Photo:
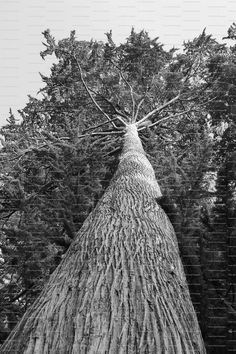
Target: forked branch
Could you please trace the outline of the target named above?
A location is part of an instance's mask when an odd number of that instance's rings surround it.
[[[169,119],[177,117],[181,115],[189,113],[191,110],[192,112],[192,108],[187,109],[189,110],[182,111],[178,113],[169,115],[160,119],[157,121],[149,125],[148,124],[148,128],[150,128],[155,126]],[[138,128],[138,131],[144,130],[147,127],[145,126]]]
[[[108,124],[109,123],[111,123],[106,121],[102,123],[95,126],[90,127],[85,129],[84,132],[85,133],[86,131],[86,133],[91,130],[93,130]],[[113,122],[119,119],[117,118],[119,117],[116,117],[112,119],[111,122]]]
[[[123,118],[128,119],[127,115],[126,115],[115,107],[112,102],[105,97],[103,95],[96,91],[90,88],[88,88],[89,90],[90,91],[96,95],[101,97],[107,104],[109,104],[112,109],[114,113],[115,115],[116,113],[119,117],[123,117]],[[124,122],[123,122],[122,118],[120,118],[121,122],[122,121],[124,125],[126,123]],[[115,119],[119,119],[119,118],[117,118]]]
[[[135,113],[135,107],[136,105],[134,97],[133,88],[128,81],[124,76],[121,70],[121,69],[118,68],[120,75],[123,80],[129,88],[130,92],[130,94],[132,102],[132,122],[134,121]]]
[[[180,97],[180,92],[178,95],[169,101],[160,106],[156,108],[150,112],[145,116],[141,119],[135,123],[138,126],[146,120],[151,117],[158,112],[159,112],[168,106],[172,104],[177,101]]]
[[[134,118],[134,122],[136,122],[138,115],[140,109],[144,101],[144,98],[142,98],[139,102],[137,106],[137,107]]]
[[[83,77],[82,69],[78,60],[74,54],[73,58],[75,61],[80,73],[81,81],[84,87],[90,98],[96,107],[106,118],[108,122],[110,122],[115,129],[119,129],[118,128],[114,123],[113,121],[106,112],[104,112],[102,108],[100,106],[96,101],[92,95],[91,92],[91,90],[87,85]],[[120,116],[116,118],[125,126],[127,125]]]
[[[134,93],[132,85],[131,85],[125,77],[120,67],[117,65],[110,59],[110,63],[117,69],[121,78],[128,87],[129,87],[130,93],[132,104],[132,122],[136,121],[135,120],[135,109],[136,103],[134,97]]]

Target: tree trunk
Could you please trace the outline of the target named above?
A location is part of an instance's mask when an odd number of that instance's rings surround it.
[[[60,265],[51,276],[48,283],[34,305],[29,309],[2,348],[2,353],[36,354],[97,353],[103,354],[164,353],[188,354],[193,353],[206,353],[194,309],[191,302],[187,284],[179,254],[177,240],[172,226],[168,218],[156,201],[161,194],[153,169],[145,155],[135,125],[130,125],[125,135],[123,148],[118,169],[106,191],[94,210],[87,218]]]

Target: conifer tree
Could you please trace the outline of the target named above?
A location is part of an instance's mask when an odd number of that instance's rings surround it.
[[[151,41],[143,30],[139,35],[132,31],[128,46],[116,48],[109,33],[108,42],[105,48],[99,44],[85,47],[75,42],[73,33],[67,43],[57,45],[49,32],[45,32],[47,50],[42,55],[54,53],[61,59],[61,71],[66,62],[79,80],[75,83],[85,103],[89,100],[100,114],[99,124],[88,127],[89,133],[81,134],[77,137],[107,135],[112,136],[117,134],[123,136],[123,145],[117,170],[108,187],[94,209],[86,219],[59,265],[50,277],[42,292],[32,306],[25,314],[3,346],[1,351],[8,353],[157,353],[206,353],[197,318],[191,301],[186,279],[180,257],[175,232],[171,223],[161,205],[162,194],[153,169],[145,153],[138,133],[147,128],[151,129],[172,118],[182,117],[187,112],[191,111],[191,97],[196,91],[196,86],[187,94],[189,72],[182,74],[182,80],[173,85],[173,73],[165,71],[165,60],[169,56],[155,40]],[[53,88],[56,105],[63,100],[63,90],[68,88],[63,84],[61,91]],[[100,75],[94,66],[95,60],[98,67],[102,64],[106,66],[107,74]],[[164,74],[166,88],[157,96],[158,85],[162,85]],[[150,66],[158,57],[160,65]],[[144,66],[143,60],[148,61],[150,65]],[[187,101],[187,107],[183,107],[183,101]],[[100,130],[108,124],[109,128]],[[131,65],[134,61],[135,71]],[[113,97],[119,98],[117,103]]]

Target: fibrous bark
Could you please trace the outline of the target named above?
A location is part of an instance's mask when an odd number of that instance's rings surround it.
[[[52,275],[48,283],[38,299],[26,313],[2,349],[3,353],[36,354],[69,354],[98,353],[102,354],[167,353],[189,354],[194,353],[206,353],[197,320],[190,298],[187,284],[179,254],[177,240],[172,226],[168,218],[156,201],[161,195],[152,167],[145,155],[136,127],[133,123],[127,129],[124,140],[124,145],[117,171],[108,188],[92,213],[89,215],[59,266]]]

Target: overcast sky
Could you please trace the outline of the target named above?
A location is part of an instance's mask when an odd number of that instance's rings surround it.
[[[76,30],[78,40],[88,40],[92,38],[98,40],[106,40],[104,33],[112,29],[115,42],[120,43],[129,35],[132,25],[136,31],[144,29],[153,37],[159,36],[159,41],[169,47],[180,47],[184,40],[192,39],[199,34],[206,26],[208,34],[212,34],[218,41],[227,34],[227,29],[236,19],[236,0],[119,0],[64,0],[0,0],[0,126],[6,123],[10,106],[15,114],[18,109],[22,109],[26,103],[28,94],[36,96],[37,92],[43,85],[38,73],[48,74],[50,66],[54,59],[46,56],[46,62],[42,60],[39,53],[43,48],[42,42],[43,38],[41,32],[49,28],[56,39],[60,39],[68,37],[71,30]]]

